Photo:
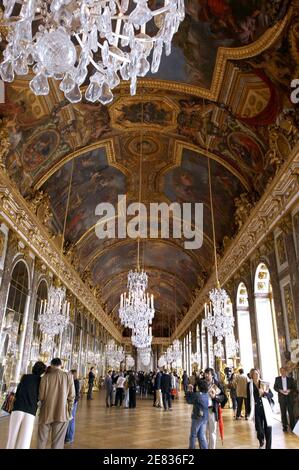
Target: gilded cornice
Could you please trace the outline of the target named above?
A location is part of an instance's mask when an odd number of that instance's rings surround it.
[[[267,238],[270,233],[276,226],[280,224],[281,220],[292,208],[294,204],[298,203],[299,197],[299,143],[293,150],[289,158],[281,168],[267,188],[263,196],[252,211],[249,218],[227,250],[219,265],[219,277],[221,285],[225,285],[234,275],[246,261],[249,257]],[[202,311],[210,290],[215,287],[215,273],[213,273],[184,318],[172,336],[171,340],[181,336],[190,325],[199,315]]]
[[[113,139],[104,139],[82,147],[66,155],[58,161],[42,176],[36,181],[34,186],[34,190],[38,190],[50,177],[68,162],[75,158],[79,157],[86,153],[100,148],[104,148],[106,153],[106,157],[109,165],[117,168],[127,176],[129,175],[129,173],[124,166],[120,165],[116,161]]]
[[[20,237],[27,245],[49,268],[77,298],[82,304],[106,329],[117,341],[121,341],[122,337],[120,331],[113,324],[91,292],[82,281],[77,273],[63,255],[62,257],[56,246],[50,238],[47,232],[38,219],[30,210],[24,199],[5,173],[0,170],[0,210],[2,216],[12,229],[16,231]]]
[[[170,339],[171,338],[163,337],[153,337],[152,342],[152,346],[154,345],[158,345],[169,346],[171,342]],[[128,346],[132,345],[130,337],[123,337],[122,342],[122,343],[124,346]]]
[[[217,54],[216,63],[213,75],[211,87],[208,89],[189,84],[163,80],[147,79],[138,80],[138,86],[156,90],[160,89],[178,93],[188,94],[207,99],[213,101],[217,101],[220,93],[228,60],[241,60],[257,56],[274,45],[282,33],[288,22],[291,18],[293,13],[293,8],[291,7],[285,17],[271,28],[270,28],[256,41],[252,44],[237,48],[233,48],[219,47]],[[122,81],[119,89],[127,89],[128,85]]]

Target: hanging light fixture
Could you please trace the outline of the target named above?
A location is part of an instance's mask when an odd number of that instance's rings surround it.
[[[131,355],[127,355],[126,358],[126,367],[127,369],[131,369],[133,368],[135,364],[135,360],[134,359]]]
[[[234,317],[231,315],[227,315],[226,308],[227,294],[225,290],[221,288],[219,280],[218,271],[215,224],[214,213],[212,189],[210,158],[208,157],[208,174],[209,190],[212,224],[213,242],[216,282],[216,287],[209,292],[209,296],[211,303],[209,307],[206,303],[205,306],[205,315],[204,324],[211,336],[215,336],[217,341],[214,347],[214,355],[217,357],[223,357],[223,346],[222,341],[231,332],[234,325]],[[208,138],[206,129],[206,139]]]
[[[47,95],[49,91],[48,77],[60,81],[60,89],[71,103],[79,102],[82,97],[80,87],[87,81],[88,85],[84,97],[91,102],[99,101],[103,104],[109,103],[113,98],[111,90],[120,84],[120,79],[130,80],[130,91],[133,96],[136,92],[137,77],[143,77],[151,70],[152,74],[158,71],[164,46],[166,55],[170,55],[172,39],[185,15],[184,0],[164,0],[164,6],[155,10],[150,10],[147,0],[4,0],[4,25],[8,25],[10,30],[7,36],[8,43],[4,53],[4,60],[0,66],[0,73],[3,81],[12,82],[15,75],[28,75],[30,66],[35,76],[30,82],[30,88],[37,95]]]
[[[50,285],[48,296],[48,300],[42,300],[41,303],[38,321],[41,330],[43,334],[42,346],[41,347],[42,353],[50,355],[53,351],[55,345],[54,338],[57,335],[61,335],[64,330],[67,326],[69,322],[69,316],[70,304],[66,298],[66,288],[60,285],[59,272],[58,274],[58,286]],[[70,200],[71,189],[74,166],[74,160],[73,158],[71,169],[69,185],[68,190],[67,201],[62,236],[60,257],[61,255],[60,265],[62,265],[63,254],[63,250],[67,218]]]
[[[41,331],[45,334],[53,337],[56,335],[60,335],[69,323],[69,315],[70,303],[66,299],[66,291],[65,287],[55,287],[52,285],[49,289],[48,300],[42,300],[41,305],[38,322],[40,326]]]
[[[119,368],[120,364],[125,358],[125,354],[124,350],[122,346],[117,346],[114,340],[109,340],[106,346],[106,357],[108,365],[109,366],[113,368]]]
[[[146,292],[148,285],[148,276],[144,269],[140,269],[140,237],[137,238],[137,269],[129,271],[127,284],[128,294],[125,291],[121,296],[120,301],[119,316],[122,324],[126,327],[132,329],[132,335],[131,340],[133,345],[138,348],[145,348],[151,345],[152,341],[152,330],[150,326],[155,314],[153,293],[151,296]],[[142,172],[142,128],[141,126],[140,139],[140,152],[139,175],[139,230],[141,223],[141,212],[140,208],[141,204]],[[141,123],[143,123],[143,102],[142,100],[141,113]]]
[[[151,348],[149,347],[146,347],[138,349],[138,351],[140,358],[142,364],[147,367],[150,363],[151,357]]]

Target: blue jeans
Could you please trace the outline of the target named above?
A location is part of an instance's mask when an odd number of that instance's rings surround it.
[[[65,438],[65,442],[71,442],[74,440],[75,428],[75,417],[77,409],[78,402],[77,402],[73,404],[72,414],[73,418],[69,422]]]
[[[208,445],[206,439],[206,430],[207,420],[199,419],[194,419],[192,418],[191,428],[189,442],[189,448],[191,449],[195,449],[195,442],[196,438],[198,438],[199,444],[201,449],[208,449]]]

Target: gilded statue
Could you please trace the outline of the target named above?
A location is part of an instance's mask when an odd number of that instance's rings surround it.
[[[269,133],[269,149],[266,154],[265,157],[269,164],[275,168],[275,173],[277,173],[284,161],[280,154],[278,150],[277,142],[280,134],[280,129],[277,125],[272,125],[268,127]]]
[[[243,193],[240,195],[241,196],[234,199],[236,209],[235,216],[235,222],[237,226],[238,230],[240,230],[247,220],[251,211],[253,207],[253,205],[249,198],[250,197],[247,193]]]
[[[83,273],[81,277],[82,280],[91,290],[93,287],[92,273],[90,269],[86,269]]]
[[[41,190],[37,190],[35,191],[31,191],[25,199],[27,200],[32,210],[38,217],[45,226],[49,226],[48,225],[53,215],[51,208],[51,203],[49,195],[45,192]]]

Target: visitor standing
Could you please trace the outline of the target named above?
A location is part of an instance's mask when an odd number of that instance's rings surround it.
[[[77,377],[77,369],[73,369],[70,371],[73,377],[75,390],[75,399],[74,404],[72,410],[72,418],[69,422],[65,439],[66,444],[67,443],[71,443],[74,441],[75,429],[75,421],[78,403],[80,396],[80,385],[79,381]]]
[[[94,367],[91,367],[88,376],[88,389],[87,398],[88,400],[92,400],[92,391],[94,384],[95,378]]]
[[[32,369],[32,374],[23,375],[17,389],[12,413],[10,417],[8,439],[6,447],[8,449],[29,449],[33,432],[34,422],[38,406],[39,389],[41,377],[46,372],[46,365],[41,361],[35,363]]]
[[[72,409],[75,398],[75,390],[73,376],[61,370],[62,363],[59,357],[51,360],[51,366],[49,372],[42,377],[39,389],[39,399],[41,403],[38,426],[38,449],[44,449],[47,444],[50,431],[51,433],[51,449],[63,449],[65,438],[69,420],[72,419]]]

